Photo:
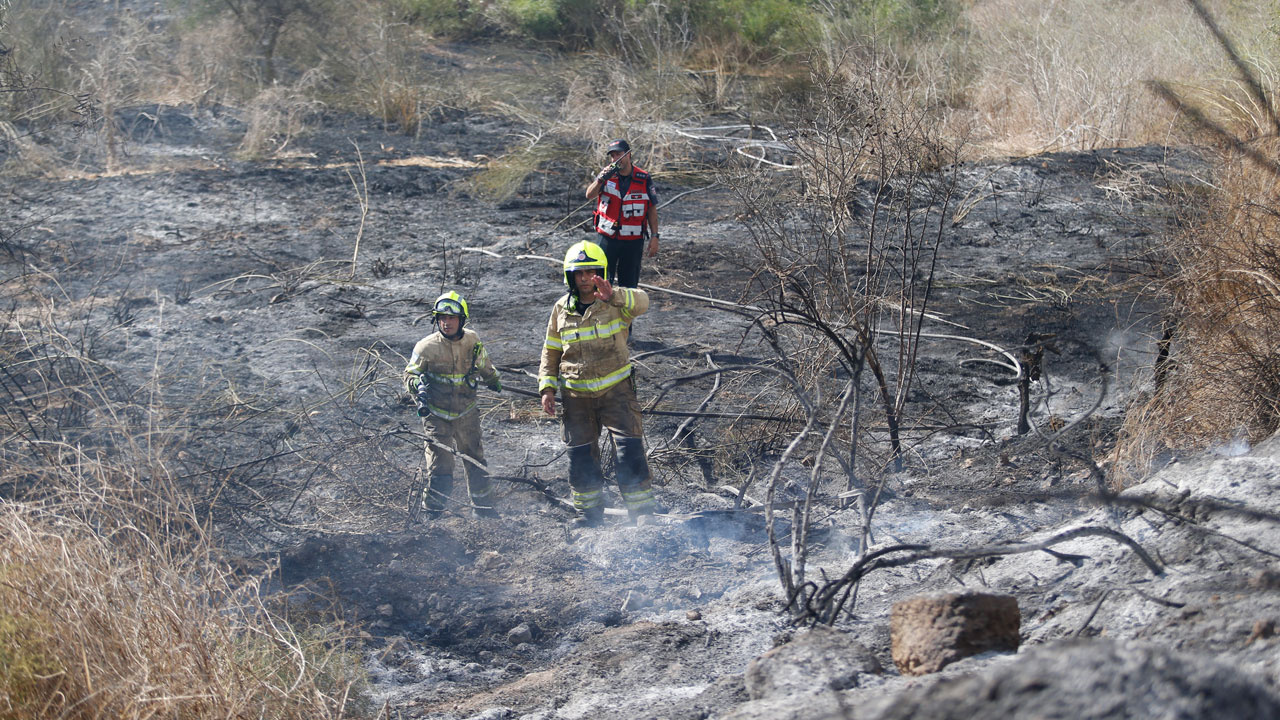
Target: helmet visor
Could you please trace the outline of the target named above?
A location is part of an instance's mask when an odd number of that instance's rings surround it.
[[[455,315],[461,317],[466,315],[460,303],[451,299],[444,299],[437,302],[434,308],[434,315]]]

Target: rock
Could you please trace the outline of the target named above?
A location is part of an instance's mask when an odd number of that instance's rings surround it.
[[[466,720],[507,720],[516,717],[514,710],[510,708],[503,707],[489,709],[477,714],[467,717]]]
[[[686,619],[690,621],[697,621],[702,619],[701,613],[696,610],[687,610],[686,613]]]
[[[1013,662],[1004,663],[979,674],[943,679],[874,702],[857,716],[869,720],[907,720],[914,717],[935,720],[973,720],[977,718],[1071,718],[1079,720],[1120,720],[1124,718],[1280,718],[1280,700],[1258,680],[1240,669],[1205,655],[1183,655],[1155,645],[1107,640],[1073,640],[1036,648]],[[836,720],[840,714],[810,716]]]
[[[858,686],[859,674],[883,672],[880,664],[868,649],[848,634],[821,625],[787,643],[769,651],[749,663],[745,675],[745,683],[748,694],[754,701],[769,696],[806,693],[822,689],[846,689]]]
[[[1260,571],[1253,576],[1248,581],[1248,587],[1261,590],[1273,590],[1280,589],[1280,571],[1268,568]]]
[[[905,675],[920,675],[935,672],[958,660],[988,651],[1016,651],[1020,643],[1020,613],[1016,599],[1010,596],[975,593],[954,593],[916,596],[892,605],[890,625],[891,654],[897,668]]]
[[[523,643],[528,643],[532,638],[532,631],[530,627],[527,623],[521,623],[508,631],[506,635],[506,641],[512,645],[519,645]]]
[[[498,552],[494,551],[485,551],[474,562],[475,567],[480,570],[485,571],[500,569],[507,566]]]
[[[389,603],[377,605],[377,613],[382,616],[387,617],[392,616],[394,612],[393,606]]]
[[[1264,640],[1272,638],[1276,635],[1276,624],[1274,620],[1270,619],[1264,619],[1254,622],[1251,633],[1244,644],[1247,646],[1258,640]]]

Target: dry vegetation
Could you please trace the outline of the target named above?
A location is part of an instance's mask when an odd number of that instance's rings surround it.
[[[1280,430],[1280,274],[1280,218],[1277,189],[1280,167],[1274,160],[1280,133],[1280,118],[1276,115],[1275,74],[1267,59],[1250,53],[1203,3],[1192,3],[1204,33],[1214,38],[1212,45],[1232,68],[1231,78],[1209,87],[1154,79],[1149,86],[1200,140],[1217,148],[1221,159],[1211,188],[1182,190],[1175,206],[1184,208],[1180,233],[1153,255],[1155,271],[1151,290],[1164,298],[1168,306],[1152,392],[1130,408],[1115,458],[1121,479],[1136,477],[1182,453],[1230,442],[1257,442]]]
[[[178,476],[200,431],[231,432],[194,410],[218,404],[211,396],[187,396],[192,405],[167,406],[177,380],[171,369],[159,367],[140,388],[123,380],[99,359],[131,319],[125,299],[97,306],[62,295],[57,303],[41,289],[50,278],[38,275],[6,287],[11,307],[0,334],[0,433],[4,437],[0,460],[0,716],[6,718],[63,717],[245,717],[316,718],[354,716],[363,711],[358,653],[335,614],[310,607],[300,614],[261,588],[271,580],[270,569],[228,566],[207,528],[212,509],[193,505],[193,486]]]
[[[363,712],[358,654],[330,624],[310,623],[267,606],[260,589],[263,576],[242,574],[215,560],[210,547],[184,518],[144,512],[132,502],[154,507],[152,497],[125,498],[102,495],[77,504],[4,503],[0,515],[0,718],[266,717],[307,719],[349,717]],[[114,478],[121,488],[137,487],[139,477]]]
[[[1164,337],[1168,353],[1157,368],[1155,387],[1150,397],[1130,410],[1118,458],[1129,475],[1137,475],[1177,454],[1235,440],[1257,442],[1280,430],[1280,254],[1280,224],[1276,168],[1227,151],[1214,191],[1189,199],[1195,214],[1186,219],[1186,229],[1172,241],[1163,274],[1155,285],[1168,298],[1170,306]],[[1275,137],[1249,144],[1251,148],[1274,157]]]

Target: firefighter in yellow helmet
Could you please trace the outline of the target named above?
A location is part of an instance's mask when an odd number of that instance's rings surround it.
[[[648,310],[649,299],[643,290],[611,286],[607,279],[607,259],[601,246],[585,240],[570,247],[562,264],[568,293],[555,303],[549,318],[538,376],[542,408],[548,415],[555,415],[555,392],[562,392],[564,440],[568,446],[570,483],[576,515],[574,524],[580,527],[596,527],[603,523],[603,476],[597,445],[602,427],[610,432],[618,448],[617,483],[632,522],[655,513],[655,502],[643,445],[643,428],[633,380],[627,342],[631,321]]]
[[[442,512],[453,487],[455,459],[451,449],[483,465],[485,461],[481,441],[479,414],[476,408],[476,388],[480,380],[497,393],[503,391],[499,376],[476,332],[464,327],[469,317],[469,305],[457,292],[450,291],[440,296],[433,306],[433,321],[438,331],[418,341],[405,371],[405,388],[417,399],[417,413],[421,418],[426,435],[425,452],[428,474],[425,502],[428,516],[435,517]],[[478,517],[499,517],[493,503],[491,482],[484,468],[462,458],[474,515]]]

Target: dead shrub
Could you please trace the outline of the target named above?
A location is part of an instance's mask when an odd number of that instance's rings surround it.
[[[245,109],[247,130],[238,147],[238,154],[244,159],[259,159],[272,156],[284,151],[292,139],[305,131],[310,120],[323,109],[323,104],[314,98],[314,91],[324,78],[317,69],[305,73],[292,85],[275,85],[261,90]]]
[[[117,115],[119,111],[138,105],[161,94],[172,82],[162,70],[168,64],[158,55],[163,49],[156,36],[140,18],[126,14],[113,28],[110,36],[95,46],[93,56],[84,63],[79,90],[84,95],[93,97],[102,114],[96,127],[96,148],[102,155],[102,165],[108,173],[118,170],[125,150],[124,140]],[[77,147],[82,155],[93,146],[81,142]]]
[[[832,65],[815,62],[809,92],[792,109],[794,123],[787,131],[793,159],[789,175],[758,168],[729,175],[724,179],[738,197],[739,215],[752,244],[742,263],[752,274],[743,298],[755,311],[754,323],[776,355],[760,384],[792,402],[806,424],[793,432],[765,481],[771,549],[784,592],[789,599],[813,586],[804,579],[809,530],[818,502],[831,503],[833,496],[858,497],[865,534],[869,529],[876,496],[874,479],[888,468],[901,469],[907,451],[901,436],[915,379],[916,355],[932,292],[937,253],[955,190],[958,149],[941,139],[929,113],[890,80],[887,62],[853,53]],[[774,535],[774,506],[791,508],[790,556]],[[872,415],[887,425],[888,447],[872,439],[868,420]],[[869,472],[860,471],[880,449],[885,453]]]
[[[1186,219],[1186,227],[1169,248],[1169,276],[1163,278],[1160,287],[1170,300],[1175,324],[1167,364],[1157,370],[1162,384],[1127,416],[1117,459],[1132,473],[1140,473],[1160,457],[1171,453],[1202,449],[1238,435],[1253,443],[1280,430],[1280,212],[1280,184],[1273,170],[1239,157],[1220,168],[1216,191],[1197,199],[1202,212]],[[1269,158],[1280,149],[1280,141],[1274,137],[1251,146]]]
[[[1280,430],[1280,177],[1280,167],[1274,160],[1280,147],[1280,119],[1277,115],[1272,67],[1249,60],[1201,0],[1191,0],[1196,19],[1213,36],[1218,52],[1235,69],[1235,79],[1217,85],[1216,91],[1154,79],[1148,82],[1154,93],[1200,138],[1221,148],[1220,163],[1213,183],[1193,196],[1172,198],[1172,206],[1182,208],[1181,231],[1157,257],[1155,287],[1170,305],[1153,372],[1154,388],[1128,412],[1114,456],[1121,482],[1143,475],[1162,459],[1179,452],[1199,450],[1231,440],[1258,441]]]
[[[257,581],[239,576],[229,567],[216,562],[202,542],[176,550],[167,537],[154,535],[145,524],[121,523],[103,535],[104,507],[63,505],[52,509],[7,502],[0,509],[0,714],[1,718],[111,717],[123,719],[157,717],[214,718],[239,717],[316,718],[353,717],[361,713],[358,656],[334,626],[316,625],[299,630],[268,610]]]
[[[237,27],[233,18],[215,18],[201,23],[196,32],[180,32],[172,62],[177,76],[171,93],[175,101],[187,102],[200,107],[236,103],[256,95],[257,87],[245,69],[246,58],[236,39]]]

